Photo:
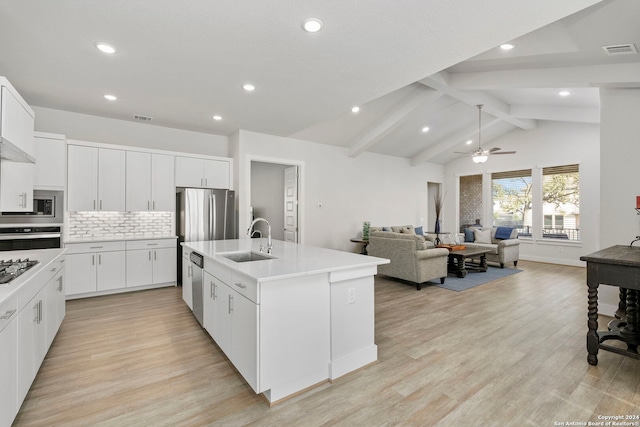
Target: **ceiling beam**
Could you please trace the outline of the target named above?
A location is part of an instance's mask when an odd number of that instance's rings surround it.
[[[597,107],[564,107],[535,105],[511,105],[511,113],[515,116],[522,118],[526,118],[540,120],[558,121],[580,123],[592,123],[596,124],[600,123],[600,109]]]
[[[411,166],[416,166],[431,159],[436,157],[441,154],[449,151],[457,145],[466,140],[477,137],[479,130],[477,124],[466,126],[466,127],[442,139],[413,157],[412,157],[410,162]],[[489,128],[503,121],[497,118],[485,123],[481,127],[481,131]]]
[[[460,90],[481,90],[527,88],[564,88],[587,87],[640,87],[640,63],[597,65],[587,66],[496,71],[449,74],[447,81],[451,87]]]
[[[510,114],[510,105],[501,101],[480,95],[466,92],[450,85],[452,75],[445,72],[441,72],[418,81],[422,84],[442,92],[468,105],[472,106],[483,104],[483,111],[493,116],[524,130],[529,130],[536,127],[535,121],[527,119],[521,119]]]
[[[393,106],[391,108],[384,119],[371,128],[366,130],[355,140],[350,145],[348,153],[349,157],[355,157],[370,148],[395,129],[402,121],[405,117],[429,101],[432,103],[444,95],[440,92],[432,89],[421,89],[412,92]]]

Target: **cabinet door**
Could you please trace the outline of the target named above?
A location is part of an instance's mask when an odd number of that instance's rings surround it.
[[[104,149],[100,148],[98,155],[98,210],[105,211],[125,211],[125,195],[126,187],[125,183],[126,171],[126,155],[124,150]]]
[[[28,212],[33,210],[33,187],[35,168],[35,164],[14,162],[2,159],[0,162],[0,211],[7,212]]]
[[[188,258],[182,257],[182,295],[183,299],[190,309],[193,310],[192,301],[192,263]]]
[[[230,189],[230,163],[227,161],[207,160],[203,160],[203,164],[204,186],[208,188],[225,189]]]
[[[167,155],[153,154],[151,166],[152,170],[151,175],[152,184],[151,189],[152,211],[162,211],[175,212],[175,202],[176,200],[174,170],[174,156]]]
[[[126,288],[126,251],[115,251],[113,252],[100,252],[94,255],[97,260],[96,264],[97,270],[97,290],[99,291]]]
[[[81,253],[79,254],[72,254],[66,255],[66,273],[68,280],[68,294],[72,295],[97,291],[97,282],[96,269],[97,257],[95,253]]]
[[[233,361],[232,354],[232,341],[231,318],[234,305],[234,296],[235,292],[225,284],[214,277],[216,284],[213,313],[211,336],[217,344],[223,351],[229,359]]]
[[[214,325],[214,316],[215,306],[214,302],[216,297],[216,283],[213,276],[207,272],[203,270],[203,326],[209,335],[213,337],[212,332]]]
[[[17,372],[18,368],[16,347],[18,344],[17,328],[18,321],[15,317],[0,333],[0,426],[10,426],[12,423],[18,411],[17,397],[18,393],[17,378]]]
[[[176,261],[175,262],[176,254],[176,248],[160,248],[153,250],[153,272],[152,276],[153,280],[152,283],[157,284],[170,282],[174,282],[177,280]]]
[[[53,136],[40,136],[36,135],[34,139],[35,143],[35,154],[36,162],[35,166],[34,187],[42,189],[49,189],[64,190],[66,175],[66,141],[61,137],[56,138]]]
[[[98,209],[98,175],[97,171],[98,161],[98,149],[93,147],[69,145],[68,150],[67,185],[68,183],[67,200],[68,211],[94,211]]]
[[[126,251],[126,286],[129,287],[148,285],[152,283],[152,250],[148,249],[142,250],[130,250]]]
[[[22,310],[18,316],[18,346],[17,350],[19,363],[18,364],[18,403],[23,401],[34,379],[46,352],[45,347],[44,324],[41,319],[42,307],[41,293],[38,293]]]
[[[151,179],[151,154],[147,153],[133,152],[130,151],[126,153],[126,211],[147,211],[151,210],[151,188],[152,184]]]
[[[258,390],[257,372],[258,336],[258,306],[247,298],[232,290],[231,325],[231,359],[234,365],[253,389]]]
[[[46,347],[49,348],[61,324],[65,314],[65,300],[64,277],[64,268],[57,272],[55,276],[50,280],[46,286],[46,301],[45,308],[43,309],[45,317],[46,333]]]
[[[202,160],[197,158],[176,156],[175,161],[175,183],[176,187],[204,187],[203,168]]]

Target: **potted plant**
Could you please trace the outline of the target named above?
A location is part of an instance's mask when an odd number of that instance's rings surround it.
[[[440,187],[436,187],[438,188],[434,194],[434,204],[436,215],[436,219],[434,229],[436,235],[440,233],[441,220],[440,218],[444,200],[445,195],[440,191]]]

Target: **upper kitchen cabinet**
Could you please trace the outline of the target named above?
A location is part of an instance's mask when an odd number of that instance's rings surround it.
[[[33,210],[34,154],[34,112],[4,77],[0,77],[0,207],[0,211],[11,212],[26,212]]]
[[[230,160],[221,160],[176,156],[175,185],[178,187],[193,187],[206,188],[229,189],[231,180],[230,178],[231,170]]]
[[[125,211],[125,178],[126,152],[122,150],[100,148],[89,146],[68,144],[68,211]]]
[[[36,161],[34,183],[34,188],[46,190],[64,190],[66,175],[66,137],[63,135],[39,132],[35,132],[35,155]]]
[[[126,211],[166,211],[173,212],[175,208],[174,161],[174,156],[160,154],[130,151],[126,152]]]

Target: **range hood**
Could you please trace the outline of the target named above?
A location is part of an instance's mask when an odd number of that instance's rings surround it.
[[[35,158],[24,151],[6,139],[7,138],[0,137],[0,158],[16,162],[26,163],[30,163],[35,164]]]

